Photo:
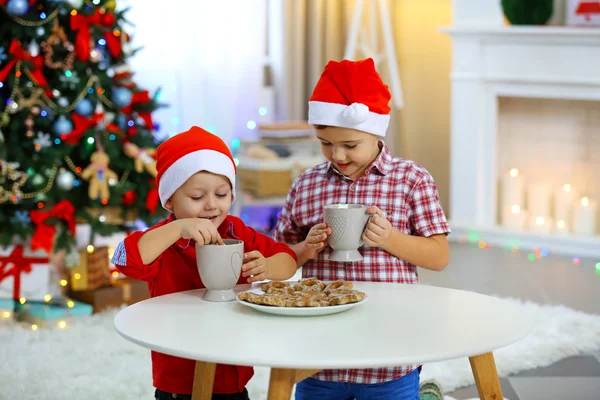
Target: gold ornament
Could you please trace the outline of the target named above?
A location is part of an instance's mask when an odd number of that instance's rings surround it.
[[[114,12],[116,8],[116,0],[108,0],[104,5],[105,9],[110,12]]]
[[[45,105],[41,98],[43,95],[43,89],[35,87],[37,88],[29,88],[30,93],[29,97],[24,97],[24,94],[18,89],[15,94],[15,98],[12,104],[14,104],[13,113],[25,109],[30,110],[29,114],[25,120],[26,132],[26,137],[29,138],[35,137],[33,132],[34,124],[33,116],[40,114],[40,106]]]
[[[10,191],[6,190],[0,185],[0,204],[10,200],[14,203],[20,201],[22,195],[21,188],[26,182],[28,178],[27,174],[25,172],[16,170],[20,167],[20,163],[7,162],[3,160],[0,160],[0,176],[5,181],[7,177],[13,183]]]
[[[136,145],[129,142],[124,145],[124,151],[126,155],[134,160],[134,165],[136,172],[141,173],[144,169],[153,177],[157,177],[156,161],[151,157],[155,153],[155,149],[149,148],[141,149]]]
[[[111,179],[118,179],[118,175],[113,171],[108,168],[110,160],[109,156],[103,150],[98,150],[92,154],[90,159],[91,164],[82,171],[80,175],[81,178],[89,181],[88,195],[90,199],[94,200],[100,196],[105,205],[110,197],[109,185],[108,181]]]
[[[36,106],[44,106],[45,104],[41,98],[43,94],[44,90],[38,87],[29,89],[30,95],[26,98],[21,90],[17,90],[14,101],[17,105],[16,111],[24,109],[31,109]]]
[[[42,47],[44,51],[44,64],[50,68],[57,69],[69,70],[73,69],[73,64],[75,56],[74,48],[73,44],[69,41],[63,28],[59,26],[58,19],[55,19],[52,28],[52,32],[47,41],[42,43]],[[53,46],[57,45],[62,44],[64,49],[66,50],[68,54],[63,62],[55,62],[53,59],[54,51]]]

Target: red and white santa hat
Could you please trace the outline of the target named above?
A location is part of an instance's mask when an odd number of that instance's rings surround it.
[[[323,125],[350,128],[380,136],[385,136],[390,118],[390,108],[388,104],[391,99],[391,94],[376,70],[373,59],[369,58],[364,60],[356,61],[344,60],[340,62],[331,61],[326,65],[309,101],[309,113],[308,122],[312,125]]]
[[[187,131],[176,135],[163,142],[158,148],[156,154],[157,181],[160,200],[163,207],[176,190],[180,187],[194,174],[201,171],[205,171],[225,176],[229,179],[232,187],[232,193],[235,193],[235,186],[236,166],[230,151],[223,140],[199,127],[193,126]]]

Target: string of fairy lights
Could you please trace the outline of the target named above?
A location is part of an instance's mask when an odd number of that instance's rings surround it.
[[[519,245],[518,241],[516,240],[509,241],[502,246],[494,246],[492,243],[481,238],[481,233],[473,231],[459,238],[458,242],[462,244],[472,244],[483,250],[488,250],[494,248],[500,248],[500,247],[516,256],[521,256],[525,255],[528,261],[533,262],[546,258],[550,255],[550,250],[546,248],[534,248],[525,252]],[[573,256],[571,259],[571,263],[576,266],[582,266],[582,258],[579,256]],[[600,261],[593,263],[596,274],[600,276]]]

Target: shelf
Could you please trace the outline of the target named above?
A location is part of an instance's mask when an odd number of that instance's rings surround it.
[[[600,27],[582,27],[560,26],[527,26],[512,26],[490,27],[476,26],[440,27],[440,31],[453,35],[476,35],[499,36],[512,36],[516,35],[533,36],[567,36],[590,37],[600,37]]]
[[[570,234],[567,236],[561,236],[550,234],[537,234],[529,232],[510,230],[500,226],[478,227],[471,227],[450,221],[449,222],[452,232],[447,238],[452,242],[462,242],[466,239],[477,240],[482,240],[494,246],[502,247],[515,245],[524,250],[541,249],[548,249],[549,253],[590,258],[600,258],[600,236]]]

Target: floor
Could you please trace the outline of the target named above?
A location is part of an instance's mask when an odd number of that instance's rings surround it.
[[[562,304],[568,307],[588,313],[600,314],[600,272],[595,267],[600,260],[581,259],[552,255],[550,251],[542,250],[534,252],[513,252],[499,248],[489,248],[483,244],[481,249],[477,244],[451,244],[452,259],[449,266],[442,272],[419,270],[420,283],[466,290],[501,296],[508,296],[543,304]],[[510,400],[600,400],[600,350],[598,353],[568,358],[548,367],[529,371],[501,380],[504,397]],[[450,395],[458,400],[470,399],[478,396],[475,386],[458,390]]]

